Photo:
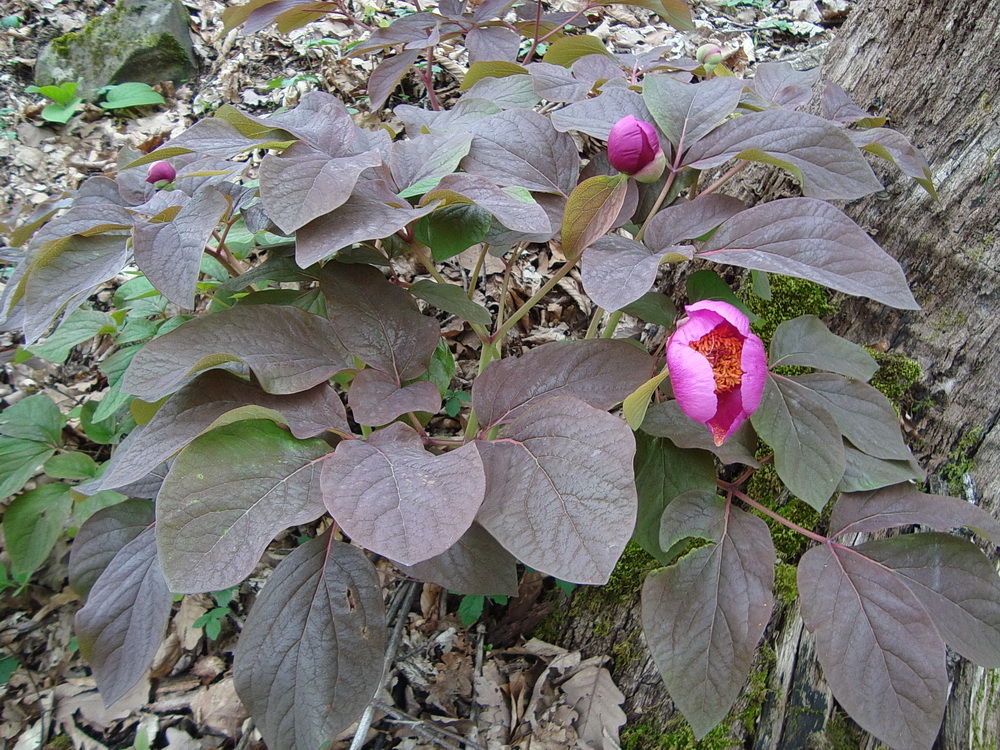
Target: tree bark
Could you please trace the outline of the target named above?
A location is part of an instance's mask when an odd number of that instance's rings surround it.
[[[837,84],[921,148],[931,166],[939,202],[894,168],[875,165],[886,190],[844,207],[903,267],[923,311],[897,311],[859,299],[846,300],[835,326],[851,340],[888,349],[916,360],[923,370],[918,396],[905,413],[912,448],[929,472],[939,472],[950,462],[953,477],[960,440],[964,496],[1000,517],[1000,390],[996,385],[1000,362],[1000,139],[998,85],[1000,73],[1000,0],[861,0],[827,52],[821,77]],[[812,640],[793,605],[777,608],[765,636],[763,652],[774,654],[756,666],[767,671],[767,698],[753,727],[736,717],[729,722],[735,745],[762,750],[839,747],[876,748],[877,741],[846,723],[830,694],[813,655]],[[625,707],[631,722],[649,722],[660,728],[673,726],[675,711],[638,634],[638,599],[617,602],[590,596],[574,608],[564,629],[565,645],[593,653],[633,656],[617,660],[615,678],[627,698]],[[996,746],[1000,741],[1000,713],[994,708],[1000,677],[954,656],[950,662],[951,696],[935,749],[954,750]],[[764,201],[788,193],[789,179],[777,172],[755,185],[744,181],[740,191]],[[755,699],[755,688],[746,688],[734,716]],[[939,479],[935,490],[950,494]]]

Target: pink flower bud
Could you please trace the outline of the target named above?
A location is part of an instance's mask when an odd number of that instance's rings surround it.
[[[173,182],[176,176],[176,171],[172,165],[166,161],[159,161],[150,165],[147,173],[146,182],[152,184],[162,181],[168,182]]]
[[[730,303],[706,300],[685,307],[688,319],[680,325],[667,342],[666,355],[672,387],[679,407],[688,417],[709,427],[716,445],[721,445],[759,407],[767,372],[766,352],[760,339],[751,332],[747,317]]]
[[[705,64],[718,64],[722,59],[722,51],[716,44],[706,44],[699,47],[696,53],[696,60],[700,63]],[[709,58],[713,59],[711,63],[709,62]]]
[[[653,182],[659,178],[666,165],[666,157],[660,146],[658,134],[652,125],[629,114],[620,120],[612,127],[608,140],[608,155],[612,166],[620,172],[634,176],[639,182]]]

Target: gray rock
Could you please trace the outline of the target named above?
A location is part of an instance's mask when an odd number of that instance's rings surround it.
[[[189,15],[179,0],[119,0],[111,10],[92,20],[81,30],[68,33],[51,41],[39,55],[35,69],[35,81],[37,85],[57,84],[69,81],[79,81],[78,95],[88,98],[98,89],[106,85],[131,81],[143,82],[151,85],[166,80],[179,81],[190,77],[196,68],[189,28]]]

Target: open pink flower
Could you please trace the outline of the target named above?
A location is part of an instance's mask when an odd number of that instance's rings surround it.
[[[706,424],[711,431],[716,445],[721,445],[758,407],[762,396],[767,370],[766,353],[762,342],[750,329],[748,318],[730,303],[706,300],[685,307],[688,319],[680,325],[667,342],[666,353],[671,382],[680,409],[691,419]]]
[[[656,130],[652,125],[629,114],[617,122],[611,129],[608,140],[608,156],[612,166],[620,172],[634,176],[639,182],[652,182],[658,179],[666,166],[666,157],[661,148]]]

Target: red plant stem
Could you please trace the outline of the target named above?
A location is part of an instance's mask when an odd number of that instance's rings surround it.
[[[542,0],[536,0],[536,13],[534,26],[533,39],[531,46],[525,56],[524,64],[528,64],[531,60],[539,42],[540,23],[542,14]]]
[[[699,193],[698,197],[710,194],[716,190],[749,165],[749,161],[742,160],[724,174],[717,180],[704,190]]]
[[[752,507],[769,516],[783,525],[815,541],[825,544],[833,544],[837,546],[842,546],[835,543],[829,538],[811,531],[785,518],[779,514],[756,501],[744,493],[735,488],[732,484],[720,481],[719,484],[734,496]]]
[[[436,92],[434,88],[433,77],[434,51],[434,47],[428,47],[426,50],[427,64],[423,76],[426,91],[427,91],[432,109],[436,111],[440,111],[441,107],[436,95]]]

